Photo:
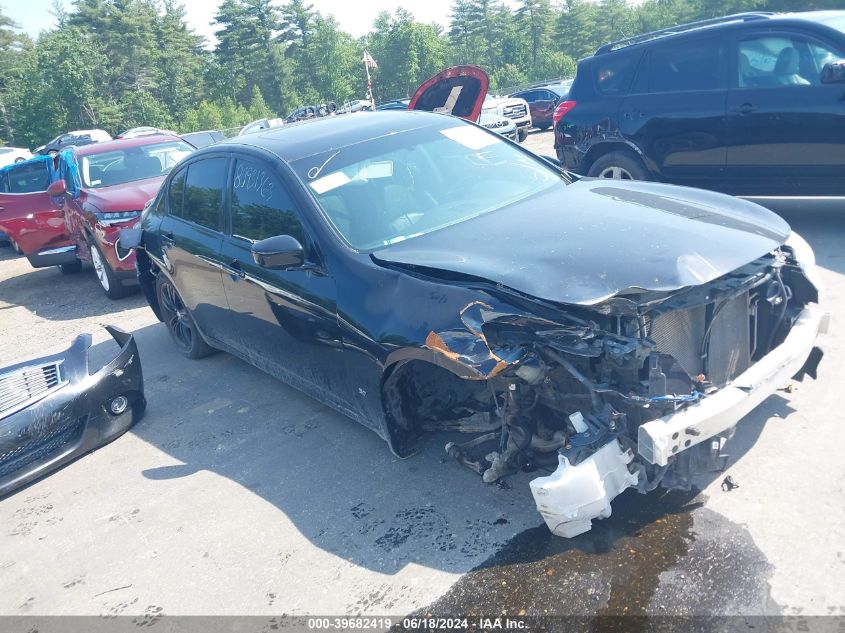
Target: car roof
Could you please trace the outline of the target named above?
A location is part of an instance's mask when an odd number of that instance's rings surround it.
[[[656,40],[673,39],[716,29],[728,28],[733,29],[764,23],[768,26],[775,24],[804,23],[824,24],[826,21],[845,16],[845,11],[827,10],[784,13],[758,12],[739,13],[721,17],[690,22],[616,41],[601,46],[593,57],[630,48],[638,48]]]
[[[219,151],[223,149],[233,149],[239,146],[251,146],[265,149],[275,154],[283,160],[289,162],[335,149],[340,149],[361,142],[394,133],[399,133],[431,126],[443,127],[447,117],[455,125],[460,124],[457,117],[418,111],[395,111],[386,110],[372,112],[323,117],[294,123],[223,141],[210,147],[208,151]]]
[[[130,148],[167,142],[172,142],[182,140],[180,137],[169,135],[151,135],[128,139],[119,139],[70,148],[76,156],[85,156],[98,154]]]

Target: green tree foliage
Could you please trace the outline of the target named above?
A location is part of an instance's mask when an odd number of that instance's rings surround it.
[[[489,72],[492,89],[501,92],[532,82],[574,76],[576,62],[609,41],[676,24],[747,10],[793,10],[841,8],[843,0],[513,0],[454,0],[445,24],[423,24],[404,8],[379,14],[367,36],[357,39],[342,30],[333,17],[320,14],[308,0],[224,0],[215,3],[215,42],[206,42],[188,27],[180,0],[74,0],[69,10],[54,0],[55,29],[43,31],[34,43],[0,11],[0,141],[35,147],[70,129],[98,127],[115,134],[137,125],[154,125],[184,131],[235,128],[255,119],[283,115],[299,106],[364,97],[367,81],[361,59],[365,49],[379,62],[372,75],[376,100],[410,96],[423,80],[449,65],[461,63],[479,64]]]
[[[446,43],[437,25],[423,24],[415,21],[411,13],[400,8],[392,16],[386,12],[382,12],[375,21],[373,30],[368,37],[368,49],[380,66],[372,71],[375,99],[400,98],[410,96],[413,92],[424,80],[445,67],[447,63]],[[363,94],[367,88],[364,84],[363,91],[358,90]],[[360,68],[360,60],[356,60]]]

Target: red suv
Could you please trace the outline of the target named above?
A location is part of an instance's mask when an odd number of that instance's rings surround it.
[[[113,141],[66,149],[59,154],[59,172],[62,179],[50,189],[57,194],[56,203],[64,212],[66,228],[76,246],[77,267],[81,267],[83,260],[91,263],[107,296],[113,299],[124,297],[137,282],[133,252],[120,246],[119,230],[136,223],[145,204],[155,196],[164,177],[182,158],[194,151],[194,147],[181,139],[171,136],[149,136],[134,139]]]

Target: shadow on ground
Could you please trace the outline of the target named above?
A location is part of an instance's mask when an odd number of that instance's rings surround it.
[[[0,302],[8,304],[8,307],[21,306],[45,319],[59,321],[111,314],[118,310],[125,310],[145,306],[146,302],[141,294],[137,293],[117,301],[110,300],[105,295],[92,269],[86,266],[79,274],[62,275],[57,267],[35,269],[26,265],[25,270],[22,274],[0,280]],[[20,257],[9,248],[0,248],[0,261],[13,259]],[[80,301],[80,297],[84,297],[85,301]]]

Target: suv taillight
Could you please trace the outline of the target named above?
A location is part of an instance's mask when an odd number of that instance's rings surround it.
[[[553,122],[556,126],[560,119],[574,108],[576,104],[576,101],[563,101],[558,104],[553,115]]]

